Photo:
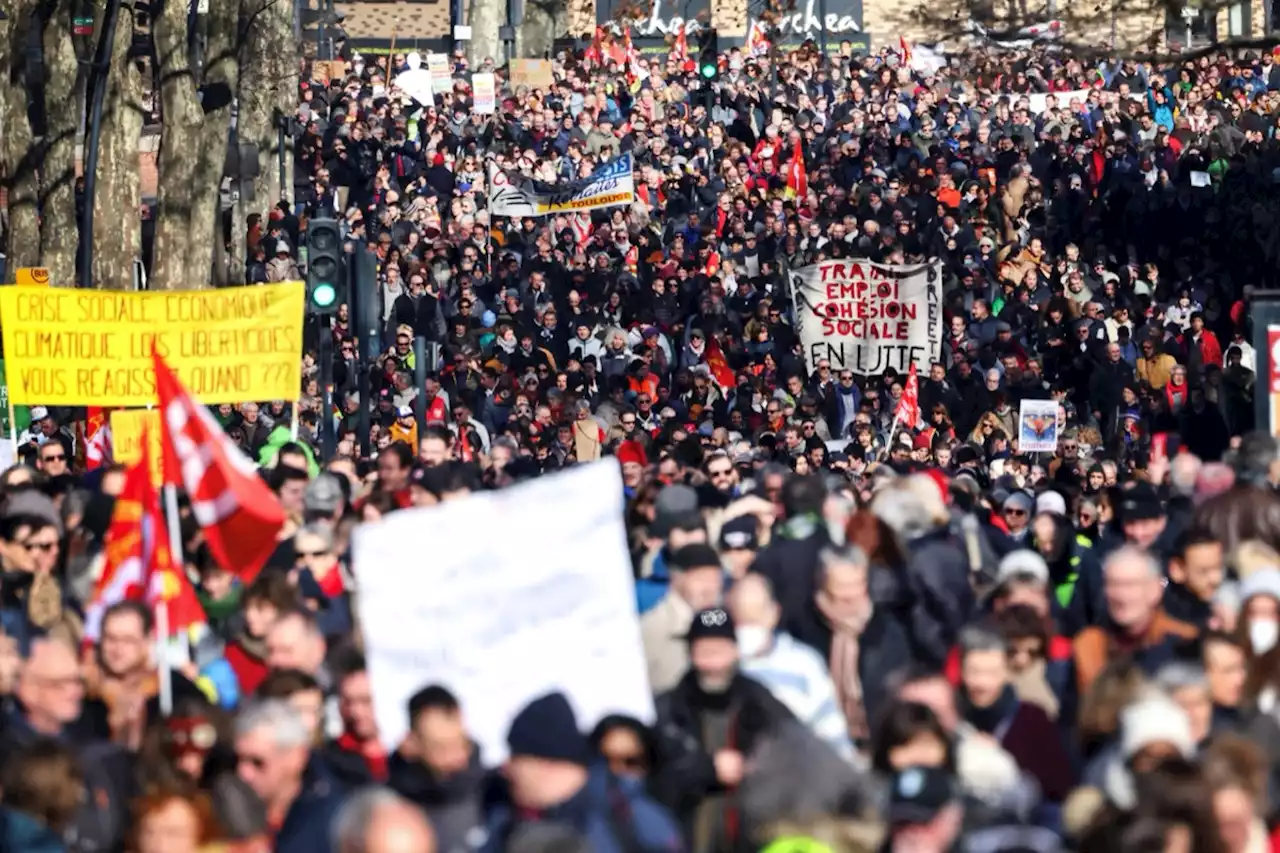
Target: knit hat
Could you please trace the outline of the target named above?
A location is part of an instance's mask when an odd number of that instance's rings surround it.
[[[1121,713],[1121,750],[1126,763],[1146,747],[1159,743],[1167,743],[1174,746],[1184,757],[1191,758],[1195,750],[1189,719],[1181,707],[1160,693],[1144,697],[1124,708]]]
[[[1266,595],[1280,601],[1280,569],[1272,567],[1258,570],[1242,580],[1240,586],[1240,598],[1242,605],[1251,598],[1258,595]]]
[[[1023,548],[1008,553],[1001,559],[997,572],[997,583],[1002,584],[1014,577],[1020,575],[1031,575],[1044,584],[1048,584],[1050,576],[1049,569],[1043,557],[1035,551]]]
[[[1039,494],[1036,499],[1036,514],[1041,514],[1045,513],[1054,514],[1061,516],[1066,516],[1067,512],[1065,500],[1061,494],[1055,491],[1047,490]]]
[[[563,693],[556,691],[533,700],[520,711],[511,723],[507,740],[511,755],[537,758],[586,765],[589,761],[589,752],[586,739],[578,728],[575,712]]]

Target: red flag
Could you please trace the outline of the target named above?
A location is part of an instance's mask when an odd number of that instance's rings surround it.
[[[604,29],[601,27],[597,27],[592,41],[584,54],[583,61],[589,67],[598,67],[604,65]]]
[[[159,354],[153,353],[157,393],[161,417],[164,459],[164,483],[183,486],[190,500],[193,515],[204,531],[204,538],[216,562],[248,583],[255,577],[277,546],[277,535],[286,518],[275,494],[257,475],[255,467],[227,437],[205,406],[194,400]]]
[[[922,419],[919,403],[918,378],[916,367],[912,364],[900,399],[895,412],[895,418],[908,427],[913,429],[919,427]]]
[[[794,198],[802,201],[807,197],[808,191],[807,173],[805,169],[803,152],[800,139],[796,138],[792,158],[787,168],[786,188],[783,195],[789,199]]]
[[[111,462],[113,453],[112,436],[108,422],[109,410],[99,407],[88,407],[86,420],[83,432],[84,465],[86,470],[93,470]]]
[[[177,564],[171,550],[158,495],[152,482],[148,456],[145,452],[138,462],[127,470],[122,490],[116,501],[104,544],[104,567],[86,611],[85,638],[95,642],[100,636],[102,618],[111,606],[125,600],[144,600],[153,606],[163,602],[168,606],[169,636],[208,621],[190,583]],[[148,437],[144,428],[142,439],[144,447]]]
[[[900,51],[902,55],[902,65],[907,68],[911,68],[912,52],[910,44],[901,34],[899,38],[900,44]]]
[[[736,386],[735,374],[728,363],[717,340],[714,335],[707,335],[705,350],[705,362],[710,369],[712,376],[721,389],[726,392]]]
[[[749,57],[766,56],[772,47],[767,36],[765,25],[758,21],[753,21],[750,26],[744,48]]]
[[[671,57],[677,64],[682,66],[689,58],[689,54],[687,36],[684,26],[681,26],[677,34]]]

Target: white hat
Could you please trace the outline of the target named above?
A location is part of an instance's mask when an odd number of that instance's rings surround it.
[[[1193,756],[1195,749],[1189,718],[1180,706],[1162,694],[1153,693],[1142,698],[1124,708],[1121,713],[1121,751],[1126,762],[1148,746],[1158,743],[1167,743],[1173,746],[1187,759]]]
[[[1258,595],[1266,595],[1280,601],[1280,569],[1269,567],[1255,571],[1240,582],[1240,600],[1242,605],[1251,598]]]
[[[42,420],[49,417],[49,412],[47,408],[42,406],[35,406],[30,409],[29,415],[32,422]]]
[[[1065,500],[1061,494],[1055,491],[1047,490],[1037,495],[1035,506],[1036,514],[1048,513],[1062,516],[1066,516],[1067,512]]]
[[[1009,580],[1016,575],[1032,575],[1040,582],[1047,585],[1050,577],[1049,569],[1045,560],[1039,553],[1025,548],[1010,552],[1001,559],[997,572],[997,584],[1002,584]]]

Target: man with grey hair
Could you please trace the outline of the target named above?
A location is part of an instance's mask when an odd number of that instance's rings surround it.
[[[331,849],[330,829],[341,800],[341,791],[320,763],[311,760],[311,733],[305,721],[296,709],[285,700],[264,700],[244,708],[236,721],[235,746],[237,774],[265,803],[269,826],[276,828],[275,849],[278,853],[312,853]]]
[[[1112,656],[1122,651],[1131,654],[1135,662],[1151,675],[1173,659],[1175,646],[1180,642],[1198,637],[1197,627],[1172,618],[1162,608],[1164,574],[1160,564],[1151,554],[1133,545],[1125,545],[1110,554],[1103,565],[1103,591],[1107,617],[1102,624],[1087,627],[1078,633],[1073,642],[1073,656],[1079,695],[1084,695]]]
[[[305,525],[294,534],[296,586],[302,598],[315,612],[317,624],[325,638],[344,637],[352,630],[352,618],[348,578],[335,547],[334,529],[331,525],[320,522],[312,522]]]
[[[432,827],[421,810],[390,790],[380,787],[371,787],[356,793],[343,803],[334,822],[333,832],[335,853],[435,853],[437,847]]]
[[[1210,737],[1214,715],[1214,706],[1206,669],[1198,662],[1176,661],[1165,665],[1156,673],[1155,684],[1186,713],[1191,728],[1192,738],[1196,744],[1203,744]]]

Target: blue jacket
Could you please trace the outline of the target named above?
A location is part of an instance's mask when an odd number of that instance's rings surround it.
[[[635,584],[638,614],[642,615],[657,605],[668,592],[670,581],[669,571],[666,565],[666,550],[665,545],[655,557],[652,564],[652,570],[649,576],[637,579]]]
[[[652,853],[660,851],[682,851],[683,843],[678,827],[669,813],[644,793],[642,782],[613,776],[602,764],[591,769],[586,786],[569,800],[538,815],[533,821],[555,823],[571,827],[584,836],[593,853]],[[502,853],[512,835],[527,818],[517,817],[509,803],[503,803],[490,810],[487,824],[488,834],[482,853]]]
[[[331,835],[331,825],[342,802],[344,792],[328,770],[323,760],[313,754],[305,771],[301,791],[290,807],[283,824],[275,840],[274,853],[314,853],[333,849]]]
[[[65,853],[66,847],[62,839],[49,828],[34,818],[24,813],[7,808],[0,808],[0,848],[7,853]]]

